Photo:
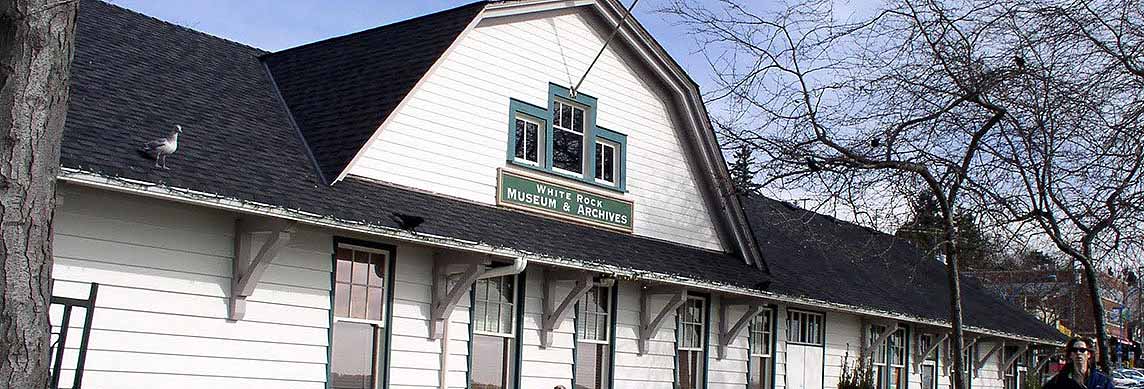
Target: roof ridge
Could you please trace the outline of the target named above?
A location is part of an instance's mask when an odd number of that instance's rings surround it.
[[[106,0],[91,0],[114,8],[119,10],[128,12],[141,17],[152,20],[184,30],[232,45],[257,51],[256,56],[264,55],[271,52],[266,50],[230,39],[194,29],[190,27],[179,24],[175,22],[165,20],[128,8],[112,3]]]
[[[477,0],[477,1],[463,5],[435,12],[406,19],[345,34],[331,37],[272,52],[266,52],[262,56],[273,56],[305,48],[314,47],[320,45],[351,38],[383,29],[398,27],[407,24],[421,21],[421,20],[437,16],[441,14],[460,10],[479,5],[483,6],[488,4],[490,0]]]

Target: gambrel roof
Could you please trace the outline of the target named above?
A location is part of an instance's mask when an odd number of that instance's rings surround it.
[[[297,60],[327,56],[311,45],[274,54],[161,21],[102,2],[85,0],[79,8],[69,110],[61,149],[62,181],[248,212],[256,211],[335,228],[342,228],[429,244],[446,244],[521,256],[543,263],[587,268],[735,291],[807,305],[820,304],[854,312],[872,312],[933,322],[944,322],[945,271],[936,263],[922,263],[918,253],[894,238],[761,198],[746,199],[745,208],[772,273],[756,268],[735,255],[573,224],[349,176],[329,186],[307,152],[320,150],[298,121],[298,111],[313,110],[303,92],[324,72],[292,68]],[[988,295],[982,288],[965,283],[966,323],[980,329],[1049,341],[1060,340],[1045,325]],[[165,135],[177,123],[184,127],[177,154],[168,160],[169,171],[152,168],[153,163],[136,152],[141,142]],[[389,34],[382,28],[331,40],[322,45],[364,52],[348,56],[375,59],[350,38]],[[478,4],[424,17],[454,27],[443,19],[464,20]],[[394,212],[425,217],[414,233],[401,230],[393,219]],[[366,129],[377,116],[344,118],[347,131]],[[361,82],[406,74],[394,68],[375,74],[357,74]],[[334,64],[326,72],[361,72],[335,58],[324,59]],[[323,125],[334,125],[327,113],[313,111],[310,118]],[[300,88],[293,99],[276,91]],[[337,75],[338,82],[352,83],[353,75]],[[401,23],[409,28],[423,20],[419,18]],[[892,255],[871,256],[869,248]],[[423,50],[439,50],[439,46],[426,43]],[[425,61],[413,60],[410,66],[423,66]],[[335,150],[337,141],[326,139]],[[386,103],[366,109],[372,112]]]

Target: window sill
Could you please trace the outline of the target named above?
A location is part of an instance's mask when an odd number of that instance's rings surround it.
[[[582,184],[586,184],[596,188],[604,189],[613,192],[622,194],[627,193],[626,189],[621,189],[614,185],[609,185],[596,181],[595,178],[586,178],[581,175],[556,169],[548,169],[528,162],[524,162],[513,159],[508,161],[510,164],[550,175],[575,181]]]

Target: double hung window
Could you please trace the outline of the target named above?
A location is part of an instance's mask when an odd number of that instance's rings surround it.
[[[772,328],[774,311],[768,307],[751,319],[749,330],[749,389],[769,389],[771,385],[771,377],[773,334]]]
[[[904,328],[899,328],[887,338],[884,344],[873,345],[873,371],[875,375],[876,389],[905,389],[905,364],[907,360],[906,349],[906,332]],[[871,326],[869,339],[875,341],[886,331],[884,327],[878,326]]]
[[[385,308],[387,285],[387,275],[391,252],[353,245],[339,244],[335,254],[335,275],[333,341],[331,348],[330,373],[331,388],[340,389],[378,389],[383,382],[386,365],[384,359],[386,347]]]
[[[576,341],[575,349],[576,355],[574,377],[576,389],[609,389],[609,383],[610,369],[612,365],[611,356],[611,321],[612,313],[611,288],[599,286],[594,286],[577,302]]]
[[[474,303],[472,311],[472,348],[470,378],[470,388],[475,389],[509,389],[513,388],[515,374],[514,369],[516,346],[515,341],[516,275],[505,276],[478,280],[474,283]]]
[[[705,382],[706,336],[706,315],[707,310],[706,299],[696,296],[688,296],[687,300],[679,309],[677,313],[677,376],[679,389],[697,389],[702,388]]]
[[[941,345],[932,352],[927,354],[920,365],[921,389],[937,389],[938,356],[942,354]],[[918,348],[919,354],[927,351],[934,346],[934,337],[929,334],[924,334],[918,337]]]
[[[559,100],[555,100],[552,107],[553,135],[552,149],[553,159],[553,168],[575,175],[583,175],[585,125],[584,127],[585,112],[584,108]]]
[[[540,166],[544,157],[544,155],[541,149],[545,144],[542,138],[544,134],[545,130],[542,123],[534,118],[524,115],[517,115],[514,120],[515,133],[514,156],[515,161],[526,164],[536,166]]]

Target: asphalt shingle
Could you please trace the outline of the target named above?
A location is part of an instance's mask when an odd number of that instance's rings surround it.
[[[173,25],[99,1],[83,0],[79,9],[70,103],[61,152],[61,165],[110,177],[131,179],[307,212],[336,219],[396,228],[392,213],[418,215],[427,219],[416,231],[549,256],[672,275],[759,290],[766,288],[774,292],[940,320],[947,317],[944,269],[892,237],[760,197],[743,201],[756,237],[770,266],[771,277],[732,255],[570,223],[350,177],[332,186],[326,185],[307,152],[308,141],[322,169],[331,179],[416,81],[451,40],[449,30],[464,27],[483,6],[483,2],[274,54]],[[1031,317],[994,298],[974,283],[964,282],[967,324],[1049,339],[1056,335]],[[169,171],[157,169],[137,151],[142,142],[166,135],[176,123],[184,127],[177,153],[168,158]],[[302,129],[291,126],[291,111]],[[402,48],[388,54],[380,46]],[[275,93],[276,80],[286,103]],[[329,95],[346,92],[345,100]]]

